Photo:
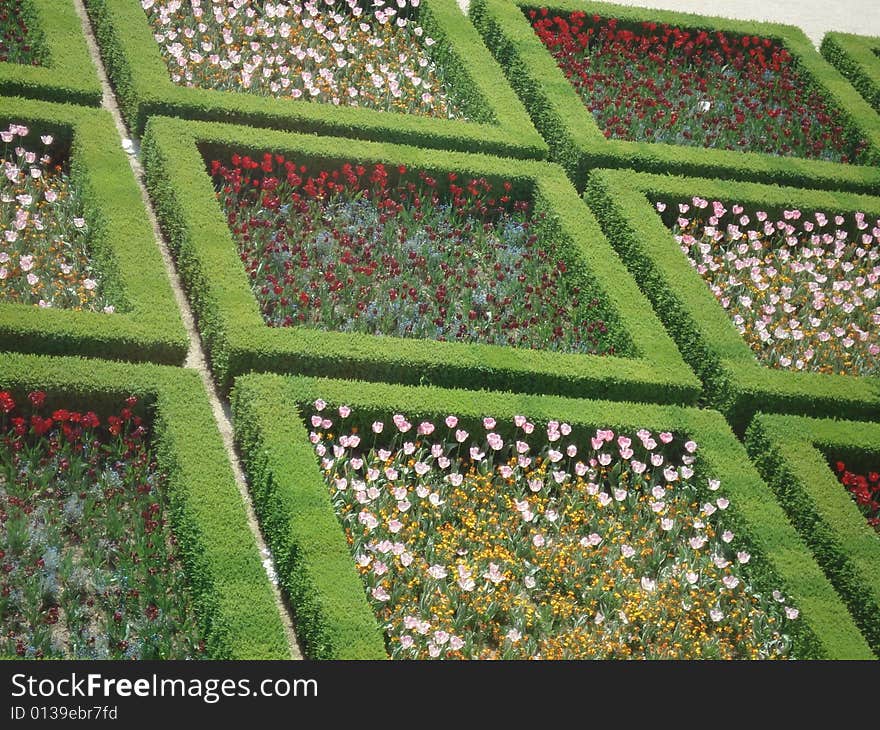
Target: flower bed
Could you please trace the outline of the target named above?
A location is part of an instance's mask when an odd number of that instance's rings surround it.
[[[837,115],[817,89],[798,72],[789,52],[774,40],[753,35],[734,36],[718,31],[713,33],[646,21],[634,26],[581,11],[558,15],[543,8],[528,13],[535,31],[595,117],[606,137],[825,159],[838,162],[860,162],[868,143],[863,139],[849,140]]]
[[[501,656],[509,651],[529,656],[540,641],[547,655],[591,651],[589,639],[607,636],[622,656],[628,647],[635,655],[663,655],[729,652],[746,656],[776,630],[790,640],[790,654],[800,658],[873,657],[847,609],[720,414],[712,410],[304,377],[252,374],[237,378],[231,402],[236,434],[258,516],[277,561],[279,583],[293,605],[298,638],[308,658],[363,659],[406,655],[399,636],[412,636],[410,651],[447,655],[454,634],[461,653]],[[701,637],[676,637],[674,627],[657,623],[652,634],[645,622],[662,614],[678,617]],[[601,594],[593,590],[613,576],[620,586]],[[755,603],[737,603],[750,590],[762,595]],[[850,498],[834,483],[838,496],[856,513]],[[541,571],[523,563],[525,559],[545,561]],[[691,599],[688,572],[698,574]],[[875,535],[859,516],[860,527],[876,541]],[[351,404],[342,413],[326,404]],[[413,606],[419,593],[425,610]],[[725,613],[716,623],[710,610]],[[469,432],[459,443],[456,431]]]
[[[448,195],[426,171],[409,171],[402,165],[390,171],[381,163],[368,167],[352,162],[315,173],[285,157],[266,153],[261,160],[233,154],[229,167],[216,159],[210,165],[220,199],[265,320],[271,326],[301,325],[343,331],[598,354],[614,353],[596,298],[566,275],[567,264],[550,250],[540,233],[542,215],[533,221],[530,201],[511,192],[511,184],[447,174]]]
[[[352,8],[346,0],[308,2],[315,18],[303,3],[201,1],[202,26],[179,21],[190,29],[160,43],[150,16],[172,4],[165,0],[144,10],[141,0],[84,0],[125,120],[137,134],[143,134],[147,120],[158,115],[231,123],[418,146],[433,149],[454,149],[520,158],[545,158],[548,148],[472,25],[463,16],[455,0],[419,0],[419,4],[390,2],[383,6],[360,3]],[[194,81],[173,82],[164,45],[184,55]],[[188,32],[196,39],[208,33],[211,50],[193,49],[203,59],[196,64],[183,50],[189,43]],[[378,64],[378,56],[388,57],[387,40],[393,35],[398,46],[408,33],[409,40],[399,56]],[[214,15],[228,18],[236,4],[240,9],[225,29],[231,40],[227,43]],[[190,17],[196,10],[188,1],[175,12]],[[250,74],[250,88],[241,88],[239,70]],[[284,39],[265,37],[276,24]],[[335,35],[344,27],[350,27],[345,40]],[[378,11],[382,17],[395,17],[381,24],[374,16]],[[323,37],[315,31],[316,22],[323,26]],[[343,93],[334,105],[334,88]],[[311,40],[293,43],[305,33]],[[277,13],[286,13],[286,28]],[[208,86],[195,84],[203,76]],[[407,113],[385,113],[390,108]],[[244,26],[254,28],[250,38]],[[255,14],[247,24],[247,12]]]
[[[0,181],[0,219],[4,237],[0,245],[0,298],[6,301],[79,310],[102,310],[112,314],[114,307],[101,292],[100,278],[93,268],[89,253],[89,227],[84,216],[81,192],[68,175],[66,159],[60,153],[52,135],[39,135],[22,124],[12,124],[0,134],[4,149],[0,158],[4,174]]]
[[[138,399],[130,397],[117,413],[104,419],[91,412],[44,408],[45,392],[31,391],[29,414],[4,390],[0,398],[0,653],[35,658],[161,659],[197,657],[206,649],[197,627],[176,542],[167,525],[164,478],[158,470],[145,426],[132,410]]]
[[[0,62],[5,62],[38,65],[40,61],[38,51],[33,42],[31,31],[28,26],[26,8],[27,0],[9,0],[0,7]]]
[[[431,383],[453,387],[601,395],[611,399],[694,402],[698,384],[562,170],[550,164],[159,117],[151,118],[142,147],[148,187],[194,306],[216,379],[228,388],[236,376],[249,371],[291,372],[397,382]],[[528,260],[525,246],[503,249],[487,245],[500,236],[515,242],[516,227],[500,228],[488,210],[465,214],[453,239],[484,247],[469,266],[431,245],[427,222],[440,226],[443,216],[426,202],[439,197],[438,207],[454,207],[449,174],[463,199],[496,210],[502,197],[510,220],[528,217],[531,233],[549,258]],[[590,334],[615,354],[600,355],[509,346],[506,337],[517,337],[517,330],[500,328],[514,315],[521,326],[530,305],[546,304],[543,315],[557,319],[552,327],[562,327],[559,345],[577,341],[557,310],[597,322]],[[241,172],[262,187],[262,176],[276,177],[288,200],[272,191],[235,192],[236,172],[230,158],[235,151],[255,156]],[[316,320],[316,298],[325,306],[331,297],[352,318],[338,330],[297,323],[299,313]],[[338,213],[362,215],[379,202],[387,207],[362,225],[385,238],[357,242],[357,226],[333,222]],[[414,318],[428,337],[373,335],[370,331],[399,331],[394,312]],[[385,301],[367,292],[359,304],[387,313],[386,321],[370,323],[357,307],[360,285],[386,291]],[[289,326],[268,326],[264,314],[267,301],[294,319]],[[482,305],[465,283],[483,287],[486,297],[512,298],[509,308]],[[426,315],[439,317],[442,288],[449,303],[441,331]],[[238,209],[224,210],[223,199],[234,197],[246,203],[244,219]],[[224,162],[231,182],[210,174],[213,160]],[[518,281],[524,270],[546,272],[547,281]],[[388,176],[385,192],[370,198],[381,169]],[[546,302],[550,283],[562,294],[582,297]],[[485,179],[498,192],[495,201],[476,181]],[[440,264],[463,281],[437,281],[445,273]],[[454,339],[460,328],[458,314],[471,341]],[[356,259],[370,243],[370,266]],[[413,207],[419,190],[425,191],[421,212]],[[514,211],[516,201],[529,201],[528,211]],[[436,182],[435,190],[417,175],[419,170]],[[261,270],[279,271],[271,285]],[[352,183],[343,172],[345,160],[351,162]],[[454,295],[472,303],[459,311]],[[528,325],[554,335],[542,322]],[[414,263],[422,255],[427,261],[419,272]],[[283,249],[302,246],[299,257]],[[324,263],[337,251],[332,271]],[[311,286],[329,294],[313,297]],[[475,340],[488,335],[501,344]],[[388,253],[401,253],[394,266]],[[472,256],[471,249],[459,246],[462,255]],[[431,335],[450,337],[444,343]]]
[[[837,478],[847,489],[870,525],[880,532],[880,469],[861,473],[857,471],[851,471],[843,461],[836,461],[834,465]]]
[[[514,418],[513,438],[501,436],[501,426],[488,416],[473,435],[453,416],[415,424],[399,413],[362,430],[349,406],[334,413],[318,399],[310,416],[312,443],[371,603],[393,658],[759,658],[787,656],[790,646],[786,626],[800,614],[779,591],[762,595],[749,582],[750,553],[741,547],[725,516],[730,503],[715,479],[704,485],[695,476],[697,444],[664,432],[654,434],[644,428],[629,436],[601,428],[589,439],[573,433],[571,424],[549,421],[543,429],[521,415]]]
[[[75,354],[133,361],[145,360],[181,364],[188,348],[187,338],[140,191],[122,146],[111,142],[118,136],[109,112],[77,105],[16,98],[3,107],[7,114],[0,122],[0,215],[0,350],[56,354]]]
[[[812,42],[794,26],[752,22],[579,0],[552,0],[537,7],[547,9],[547,17],[528,18],[537,6],[530,0],[471,0],[469,14],[551,148],[551,158],[561,164],[580,190],[590,172],[598,168],[628,168],[661,174],[696,175],[839,190],[873,192],[880,189],[876,164],[880,151],[880,127],[876,113],[847,81],[818,54]],[[577,34],[571,34],[570,17],[585,19]],[[547,47],[533,26],[534,20],[545,26],[541,31],[554,48]],[[569,73],[556,61],[555,50]],[[551,25],[556,16],[565,24]],[[777,76],[769,67],[778,62]],[[760,59],[769,65],[765,75]]]
[[[450,94],[443,69],[430,58],[430,48],[435,43],[418,23],[419,0],[400,0],[395,4],[377,3],[367,11],[357,0],[306,0],[301,4],[269,3],[235,0],[183,3],[178,0],[141,0],[174,83],[210,89],[245,91],[257,94],[449,118],[464,118],[463,111]]]
[[[695,197],[686,202],[656,202],[657,209],[664,215],[684,253],[732,319],[737,329],[763,363],[775,368],[869,376],[880,374],[880,219],[870,219],[860,212],[844,215],[788,209],[774,215],[762,210],[747,212],[743,205]]]
[[[703,379],[708,404],[724,413],[737,432],[743,433],[757,411],[873,420],[880,403],[877,361],[878,281],[880,258],[879,242],[880,198],[837,192],[781,187],[735,181],[653,175],[626,170],[597,170],[591,173],[585,196],[603,228],[656,309],[686,360]]]

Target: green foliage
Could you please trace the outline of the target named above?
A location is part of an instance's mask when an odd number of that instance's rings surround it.
[[[553,0],[545,5],[529,0],[472,0],[470,16],[507,75],[551,149],[551,159],[561,164],[580,190],[590,169],[601,167],[628,167],[649,172],[715,176],[732,179],[774,182],[782,184],[869,192],[880,190],[880,118],[836,70],[822,59],[806,36],[797,27],[733,20],[575,0]],[[565,13],[577,10],[620,19],[621,23],[654,22],[725,33],[762,36],[778,40],[791,53],[800,70],[828,100],[844,120],[845,133],[863,135],[869,142],[869,165],[847,165],[818,160],[605,138],[594,118],[532,28],[523,10],[548,6],[551,12]]]
[[[454,0],[425,0],[420,6],[420,23],[437,42],[434,46],[455,85],[456,94],[475,121],[440,119],[291,99],[263,97],[255,94],[183,87],[172,82],[139,0],[86,0],[86,4],[95,25],[104,60],[119,97],[123,112],[130,126],[141,133],[151,115],[163,115],[226,122],[383,141],[507,155],[524,158],[545,158],[547,147],[468,20],[463,17]]]
[[[96,356],[135,361],[149,360],[170,364],[182,364],[188,348],[188,340],[140,192],[109,113],[102,110],[5,97],[0,112],[0,126],[6,127],[10,122],[23,123],[41,134],[53,133],[59,145],[70,144],[71,174],[83,191],[86,217],[92,228],[92,253],[105,281],[105,290],[117,303],[116,313],[46,309],[18,303],[0,303],[0,349],[58,355],[70,354]]]
[[[199,376],[195,371],[151,365],[134,365],[76,358],[59,358],[6,353],[0,361],[0,389],[10,390],[21,401],[33,389],[47,392],[47,408],[81,408],[110,414],[129,395],[137,396],[151,424],[160,471],[167,475],[172,527],[180,545],[201,629],[207,637],[207,655],[219,659],[289,659],[290,651],[281,618],[247,522],[246,511]]]
[[[216,377],[226,387],[234,376],[251,370],[284,372],[457,386],[595,395],[610,398],[693,402],[698,392],[697,383],[587,209],[559,168],[545,163],[507,160],[453,152],[440,152],[372,142],[358,142],[209,123],[153,118],[148,124],[143,146],[147,183],[200,322],[201,333],[210,351]],[[536,211],[545,212],[544,241],[566,259],[571,275],[580,278],[585,288],[595,290],[605,309],[603,316],[611,332],[616,332],[615,350],[625,356],[592,356],[486,345],[410,339],[326,331],[303,327],[271,328],[265,325],[205,166],[205,159],[239,153],[261,154],[268,149],[310,166],[337,165],[346,160],[427,170],[443,181],[452,170],[463,178],[484,176],[489,179],[510,181],[516,193],[533,196]]]
[[[650,300],[686,360],[703,380],[708,402],[727,416],[737,433],[742,433],[758,409],[768,412],[829,415],[852,418],[867,418],[880,413],[880,379],[777,370],[760,364],[708,287],[681,251],[651,202],[688,200],[695,195],[710,199],[731,201],[773,212],[792,207],[845,214],[857,211],[880,215],[880,198],[841,192],[798,189],[732,181],[652,175],[624,170],[596,170],[589,175],[585,197],[611,241]]]
[[[848,34],[837,32],[829,32],[823,38],[820,50],[825,59],[835,67],[843,76],[847,78],[863,97],[876,111],[880,112],[880,57],[877,52],[880,47],[880,38]]]
[[[14,63],[0,63],[0,94],[36,98],[59,102],[75,103],[95,106],[101,104],[102,90],[95,66],[90,57],[81,21],[77,13],[73,0],[29,0],[32,17],[28,18],[30,32],[39,48],[40,65],[36,66]]]
[[[795,655],[804,658],[872,658],[871,652],[838,596],[750,461],[720,414],[690,408],[568,399],[560,397],[454,390],[271,375],[249,375],[237,378],[232,398],[236,433],[253,487],[256,508],[264,531],[278,561],[280,579],[293,604],[297,619],[297,632],[311,658],[374,658],[383,652],[379,628],[368,605],[341,527],[336,518],[304,421],[315,398],[351,406],[364,420],[400,411],[412,419],[442,419],[450,412],[475,425],[482,416],[492,415],[503,425],[519,413],[539,422],[555,419],[567,421],[582,435],[595,428],[668,430],[689,436],[699,443],[696,479],[719,478],[731,500],[730,510],[738,533],[749,545],[753,578],[759,586],[781,586],[802,612],[794,639]]]
[[[762,414],[757,415],[748,429],[746,443],[748,450],[763,476],[771,486],[803,538],[811,547],[816,558],[848,606],[856,622],[874,651],[880,655],[880,541],[875,530],[867,522],[850,495],[829,467],[829,460],[844,459],[848,462],[869,459],[875,464],[880,462],[880,424]]]

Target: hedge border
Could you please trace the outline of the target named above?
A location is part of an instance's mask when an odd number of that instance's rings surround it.
[[[773,489],[803,538],[811,547],[816,558],[848,606],[856,622],[874,651],[880,655],[880,541],[876,532],[867,522],[850,496],[831,470],[828,459],[845,454],[867,455],[880,465],[880,423],[873,423],[759,414],[748,428],[746,445],[760,472]]]
[[[230,386],[232,377],[253,370],[459,386],[601,395],[608,398],[692,403],[699,394],[699,381],[690,371],[589,212],[560,168],[543,162],[513,160],[376,143],[155,117],[149,121],[142,148],[148,185],[199,320],[200,330],[210,351],[214,373],[224,388]],[[303,327],[268,327],[264,322],[201,155],[224,150],[260,154],[267,150],[294,156],[301,162],[328,164],[346,159],[433,171],[437,179],[446,180],[446,172],[454,170],[464,177],[481,176],[512,181],[514,191],[533,193],[536,208],[549,211],[542,224],[569,266],[571,276],[579,276],[587,287],[597,283],[607,302],[603,314],[611,332],[618,331],[616,352],[633,352],[635,357],[585,355],[471,344],[326,331]]]
[[[172,527],[180,544],[201,627],[205,633],[208,656],[217,659],[290,659],[290,650],[282,620],[246,518],[246,511],[199,375],[194,371],[163,366],[114,363],[70,357],[61,358],[4,353],[0,359],[0,388],[11,390],[22,400],[29,390],[46,390],[48,408],[82,408],[106,413],[132,394],[141,399],[138,408],[153,424],[153,442],[161,471],[167,475]]]
[[[325,104],[302,100],[270,98],[244,92],[228,92],[179,86],[172,82],[160,51],[150,31],[149,21],[137,0],[86,0],[109,74],[115,86],[127,122],[134,131],[142,133],[148,117],[158,115],[239,123],[249,125],[418,145],[428,147],[479,151],[525,158],[546,158],[548,149],[513,90],[466,17],[459,10],[454,0],[424,0],[420,5],[420,22],[435,40],[434,54],[443,56],[461,101],[479,117],[477,121],[440,119]]]
[[[116,313],[39,308],[28,304],[0,302],[0,349],[54,355],[82,355],[136,361],[153,361],[169,364],[182,364],[188,350],[188,340],[145,206],[110,114],[104,110],[0,96],[0,123],[19,122],[32,127],[31,136],[38,129],[55,135],[57,144],[71,145],[71,175],[82,184],[86,216],[93,229],[92,253],[105,280],[106,289],[116,301]]]
[[[866,192],[880,191],[880,117],[818,52],[801,30],[792,26],[736,20],[578,0],[548,0],[546,6],[532,0],[473,0],[469,14],[532,116],[534,123],[551,146],[551,159],[562,164],[581,191],[591,167],[627,167],[649,172],[699,175]],[[645,21],[663,22],[678,26],[768,37],[781,41],[804,73],[842,115],[848,129],[863,134],[870,144],[868,165],[851,165],[794,157],[779,157],[765,153],[741,152],[626,140],[606,139],[594,118],[529,24],[523,10],[548,6],[553,12],[581,11],[634,23]]]
[[[59,102],[66,102],[95,106],[101,104],[102,90],[97,71],[90,56],[81,21],[72,0],[28,0],[37,25],[35,29],[37,42],[40,48],[43,63],[39,67],[9,62],[0,63],[0,95],[23,96]]]
[[[760,364],[708,287],[690,264],[652,204],[652,199],[687,200],[696,195],[710,199],[729,200],[771,211],[795,206],[810,210],[880,212],[880,198],[834,191],[806,190],[743,182],[653,175],[622,170],[596,170],[589,175],[585,197],[612,242],[651,301],[683,355],[704,382],[709,403],[726,415],[738,433],[742,433],[758,409],[768,412],[833,416],[868,420],[880,413],[880,378],[780,371]]]
[[[365,420],[397,411],[414,418],[441,418],[452,411],[476,427],[481,417],[490,413],[502,423],[511,422],[516,413],[542,421],[555,418],[569,422],[578,430],[605,426],[627,429],[675,430],[700,443],[697,477],[719,476],[731,499],[731,516],[752,551],[756,580],[782,588],[801,610],[801,623],[793,637],[797,656],[821,658],[874,658],[843,603],[759,475],[720,413],[690,408],[569,399],[561,397],[467,391],[272,375],[248,375],[237,379],[232,398],[236,434],[251,481],[256,511],[278,562],[279,580],[295,606],[298,634],[309,658],[375,658],[385,654],[381,631],[370,608],[343,533],[336,518],[308,436],[304,411],[318,396],[333,404],[349,404]]]
[[[876,111],[880,112],[880,58],[875,51],[880,50],[880,37],[865,36],[838,32],[828,32],[823,38],[820,48],[821,55],[850,81],[863,97]]]

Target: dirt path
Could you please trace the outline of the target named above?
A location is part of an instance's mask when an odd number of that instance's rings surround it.
[[[203,383],[247,512],[248,522],[261,555],[271,560],[271,554],[259,528],[244,473],[234,443],[233,430],[228,404],[221,399],[212,378],[190,306],[183,289],[166,241],[162,234],[144,183],[144,171],[137,154],[137,144],[132,142],[133,148],[128,157],[140,189],[142,198],[151,222],[157,246],[160,250],[189,339],[189,349],[184,367],[195,370],[199,373]],[[90,53],[97,67],[103,91],[102,105],[113,117],[122,144],[124,140],[131,142],[100,55],[95,37],[82,0],[73,0],[82,22]],[[302,655],[293,627],[290,609],[277,586],[273,584],[273,591],[284,625],[292,655],[295,659],[301,659]],[[274,560],[271,564],[274,571]]]

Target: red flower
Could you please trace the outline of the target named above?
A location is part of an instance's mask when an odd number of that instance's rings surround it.
[[[0,410],[4,413],[8,413],[12,411],[15,407],[15,401],[9,393],[5,391],[0,391]]]
[[[31,427],[35,435],[39,437],[45,435],[50,430],[53,425],[53,420],[49,418],[42,419],[39,415],[33,415],[31,418]]]

